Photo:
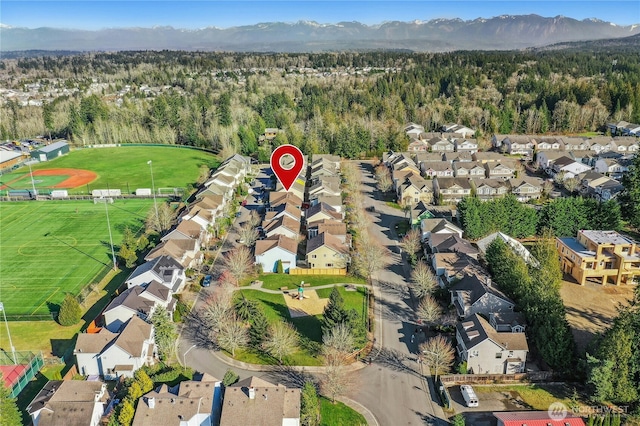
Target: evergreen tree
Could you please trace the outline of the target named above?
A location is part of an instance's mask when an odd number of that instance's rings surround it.
[[[58,321],[60,325],[65,326],[69,326],[77,324],[80,320],[82,316],[82,309],[76,298],[72,294],[67,294],[64,299],[61,305],[58,317]]]
[[[230,386],[236,383],[239,379],[239,375],[234,371],[230,369],[225,372],[223,379],[223,385],[226,387]]]
[[[253,317],[251,325],[249,331],[250,345],[255,349],[261,349],[262,345],[268,334],[269,328],[269,323],[267,318],[263,311],[260,309],[255,312]]]
[[[280,259],[279,259],[276,264],[276,273],[280,274],[284,273],[282,262]]]
[[[164,307],[158,306],[151,317],[151,321],[154,326],[155,340],[158,350],[158,355],[161,360],[166,360],[171,356],[177,337],[177,332],[175,323],[172,321],[168,312]]]
[[[323,313],[322,326],[323,330],[327,331],[332,329],[336,325],[348,321],[348,314],[344,307],[344,301],[339,291],[337,286],[334,286],[330,294],[328,303],[325,308]]]
[[[133,418],[135,414],[135,402],[128,397],[122,402],[118,416],[118,421],[121,426],[128,426],[132,424]]]
[[[622,182],[624,189],[618,198],[620,202],[622,217],[629,222],[629,224],[635,228],[640,228],[640,154],[636,153],[633,158],[632,163],[627,172],[622,176]]]
[[[460,414],[456,414],[451,420],[451,426],[465,426],[466,424],[464,417]]]
[[[319,426],[321,420],[319,399],[317,393],[316,388],[312,382],[306,381],[301,392],[301,402],[300,421],[302,426]]]
[[[22,424],[21,414],[17,406],[15,398],[11,398],[9,388],[5,387],[2,375],[0,372],[0,426],[13,426]]]

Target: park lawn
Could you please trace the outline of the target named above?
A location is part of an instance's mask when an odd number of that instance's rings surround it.
[[[0,204],[0,247],[0,292],[7,316],[14,320],[37,319],[49,319],[52,311],[56,311],[66,293],[78,295],[83,287],[100,281],[112,267],[112,259],[105,204],[96,204],[86,201],[8,202]],[[136,233],[144,227],[144,220],[154,201],[148,199],[117,200],[108,206],[110,226],[116,253],[126,226]]]
[[[328,398],[320,397],[321,426],[352,426],[367,425],[366,419],[359,413],[343,403],[338,401],[334,404]]]
[[[133,193],[138,188],[152,188],[151,170],[147,162],[152,161],[154,184],[155,188],[184,188],[196,182],[200,173],[200,166],[204,165],[213,169],[219,165],[220,161],[216,156],[210,153],[193,149],[181,148],[171,145],[165,146],[126,146],[110,148],[97,148],[77,149],[64,156],[32,166],[33,171],[58,168],[70,168],[90,170],[98,174],[98,178],[89,184],[89,189],[120,189],[124,193]],[[3,175],[2,182],[8,182],[24,174],[24,168],[14,173]],[[32,186],[30,179],[22,179],[19,186],[14,189],[28,189]],[[86,194],[88,186],[84,185],[69,193],[81,193]]]
[[[296,275],[268,273],[264,273],[255,278],[250,278],[244,281],[242,286],[249,286],[255,279],[263,281],[262,288],[273,290],[278,290],[282,287],[287,287],[291,290],[296,289],[303,280],[305,284],[309,284],[313,287],[332,284],[345,283],[366,284],[365,280],[361,278],[349,275],[345,276],[339,275]]]
[[[366,298],[367,288],[359,287],[358,286],[357,291],[346,291],[344,287],[337,287],[344,301],[344,306],[347,311],[353,309],[363,318],[366,318],[367,310]],[[319,298],[329,298],[332,288],[328,288],[324,289],[320,289],[316,291]]]
[[[560,402],[568,406],[574,405],[571,399],[571,390],[563,385],[540,385],[535,384],[531,385],[494,386],[474,385],[474,389],[477,393],[490,392],[517,392],[525,403],[532,407],[535,410],[547,410],[552,403],[556,402]]]
[[[14,347],[19,351],[41,351],[46,358],[52,353],[58,356],[62,356],[69,347],[74,345],[75,340],[74,337],[80,330],[82,323],[72,326],[64,327],[52,320],[47,321],[8,321],[8,325]],[[8,340],[6,327],[0,327],[0,341],[8,347]]]

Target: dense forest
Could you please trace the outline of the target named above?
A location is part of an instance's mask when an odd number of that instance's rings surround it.
[[[161,51],[105,53],[8,59],[0,61],[0,81],[5,89],[0,130],[1,139],[52,135],[69,138],[76,144],[137,143],[178,143],[267,157],[273,145],[290,142],[301,147],[306,154],[328,152],[348,157],[379,154],[385,150],[401,150],[408,142],[402,131],[403,124],[414,120],[432,131],[445,123],[455,122],[475,128],[480,140],[496,133],[574,133],[604,131],[606,121],[640,122],[640,55],[613,48],[609,51],[483,52],[460,52],[436,54],[420,54],[393,52],[305,54],[246,54]],[[258,137],[269,126],[283,130],[269,146],[258,146]],[[8,89],[42,102],[29,106],[6,94]]]

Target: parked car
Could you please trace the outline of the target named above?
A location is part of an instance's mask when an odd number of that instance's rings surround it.
[[[243,207],[247,205],[247,201],[246,199],[242,201],[241,206],[243,206]]]
[[[461,385],[460,387],[462,395],[464,399],[467,406],[468,407],[477,407],[479,406],[478,399],[471,385]]]
[[[205,275],[202,282],[202,287],[210,287],[211,283],[212,277],[211,275]]]
[[[239,211],[237,212],[236,212],[235,216],[236,218],[241,216],[242,213]]]

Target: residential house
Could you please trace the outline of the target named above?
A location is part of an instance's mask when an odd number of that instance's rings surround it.
[[[406,133],[412,130],[416,129],[422,132],[424,131],[424,127],[418,124],[411,122],[404,127],[403,131]]]
[[[440,137],[435,137],[427,141],[429,145],[431,152],[451,152],[455,151],[455,144],[451,140]]]
[[[264,232],[267,237],[273,237],[278,235],[282,235],[294,240],[298,240],[300,229],[300,222],[293,219],[285,215],[279,217],[268,221],[267,220],[263,221],[262,225]]]
[[[566,151],[585,151],[590,150],[591,144],[590,140],[588,138],[574,137],[560,137],[563,143]]]
[[[301,206],[303,202],[302,196],[300,197],[291,192],[287,192],[281,191],[282,192],[274,191],[269,192],[269,205],[271,209],[276,209],[280,207],[284,208],[284,204],[291,204],[295,206]]]
[[[276,138],[277,136],[280,131],[280,129],[276,128],[265,128],[265,130],[263,134],[259,136],[259,142],[270,141]]]
[[[559,253],[561,266],[563,273],[568,273],[583,286],[589,278],[598,280],[604,285],[610,283],[617,285],[636,283],[637,278],[640,274],[640,250],[635,241],[614,231],[579,230],[576,238],[570,237],[556,238],[556,246]]]
[[[114,298],[102,313],[104,325],[110,332],[117,333],[127,321],[135,315],[146,321],[148,321],[157,307],[161,306],[167,309],[170,314],[174,312],[176,299],[172,298],[172,292],[167,288],[156,281],[140,286],[135,286],[127,289]]]
[[[471,179],[470,181],[475,188],[476,196],[481,200],[486,201],[502,197],[510,192],[510,186],[507,180],[500,179]]]
[[[316,182],[314,180],[322,176],[339,176],[339,167],[334,164],[334,163],[324,159],[320,159],[309,166],[310,171],[309,176],[310,174],[312,184]]]
[[[394,184],[394,189],[399,183],[403,182],[406,177],[413,175],[421,177],[420,170],[416,164],[412,162],[399,162],[392,165],[391,174],[392,180]]]
[[[633,153],[637,152],[639,147],[638,142],[638,138],[631,136],[619,136],[613,138],[613,150],[617,152],[624,153]],[[640,133],[637,134],[640,136]]]
[[[324,232],[326,232],[338,238],[343,244],[350,244],[350,234],[347,233],[347,226],[343,222],[331,219],[323,219],[318,221],[309,223],[307,225],[307,238],[312,238]]]
[[[601,182],[594,186],[593,191],[592,197],[597,199],[598,201],[605,202],[615,198],[624,190],[624,186],[617,180],[609,178],[607,181]]]
[[[531,254],[522,243],[506,234],[502,232],[495,232],[477,241],[476,245],[481,253],[485,255],[488,248],[495,239],[500,239],[516,254],[522,258],[525,262],[534,266],[534,267],[538,267],[539,263]]]
[[[234,187],[223,186],[216,184],[212,184],[204,188],[196,194],[196,199],[198,199],[208,195],[217,195],[222,196],[225,203],[229,201],[233,198],[234,194]]]
[[[497,426],[522,426],[526,425],[531,426],[547,426],[551,425],[566,426],[586,426],[582,418],[573,414],[569,411],[563,414],[561,420],[554,416],[550,410],[547,411],[497,412],[492,413],[497,420]]]
[[[227,387],[224,394],[220,426],[256,425],[265,426],[300,426],[301,390],[287,387],[280,384],[276,385],[254,376],[252,376]]]
[[[537,136],[534,140],[535,148],[536,152],[545,151],[564,151],[565,147],[563,139],[560,137],[547,137],[537,138]]]
[[[418,165],[421,172],[424,174],[424,171],[422,163],[426,162],[441,161],[443,160],[443,153],[434,152],[436,153],[430,152],[416,152],[413,156],[414,163]]]
[[[302,219],[302,210],[297,206],[292,203],[285,203],[278,206],[277,208],[270,211],[266,212],[265,217],[265,221],[277,220],[282,217],[287,217],[300,223]]]
[[[167,256],[173,258],[185,269],[193,268],[202,263],[203,253],[200,249],[200,241],[195,239],[171,239],[169,240],[162,241],[156,246],[145,256],[144,260],[150,261],[161,256]]]
[[[397,189],[397,199],[399,203],[406,203],[415,204],[422,202],[430,204],[433,200],[433,184],[425,179],[416,176],[412,176],[405,179],[405,180]]]
[[[590,170],[580,174],[576,177],[580,182],[579,191],[581,195],[586,196],[595,197],[595,188],[601,184],[613,179],[610,178],[602,174],[592,170]]]
[[[426,162],[427,161],[420,163],[420,167],[425,176],[431,178],[438,176],[441,177],[454,177],[454,172],[451,163],[443,161],[432,161]]]
[[[592,167],[597,159],[600,158],[599,154],[594,151],[588,150],[576,150],[574,151],[567,152],[564,154],[568,154],[569,157],[578,162],[588,165]]]
[[[465,126],[455,123],[448,123],[441,127],[442,132],[453,133],[460,135],[464,137],[470,137],[475,134],[475,130]]]
[[[477,260],[466,254],[454,252],[455,253],[435,253],[428,256],[440,287],[444,288],[467,275],[483,275],[487,273],[478,262]]]
[[[533,137],[526,135],[505,135],[495,134],[492,139],[492,146],[501,151],[512,155],[519,154],[524,155],[529,157],[533,156],[535,145]]]
[[[325,219],[343,220],[343,213],[338,212],[328,205],[324,203],[320,203],[309,207],[306,212],[305,216],[307,224],[309,223]]]
[[[472,160],[483,164],[490,162],[498,162],[503,161],[506,157],[498,152],[486,151],[479,151],[472,154]]]
[[[593,167],[596,172],[602,173],[615,179],[620,179],[625,172],[629,170],[630,160],[624,159],[605,158],[601,158],[596,160]]]
[[[106,384],[100,381],[65,380],[65,381],[56,380],[47,382],[43,388],[30,403],[26,410],[30,416],[34,426],[98,426],[105,409],[109,396]]]
[[[174,259],[168,256],[160,256],[138,266],[129,276],[125,281],[128,288],[139,285],[150,283],[156,281],[168,288],[174,293],[180,292],[185,281],[184,267]]]
[[[429,149],[429,144],[425,141],[416,138],[411,140],[407,147],[407,151],[412,152],[427,152]]]
[[[286,272],[297,267],[297,250],[298,244],[296,239],[290,238],[281,234],[269,237],[263,240],[256,241],[255,250],[255,263],[261,265],[263,272],[277,272],[277,263],[279,259],[282,263],[283,271]]]
[[[486,173],[484,165],[478,162],[472,161],[456,161],[452,163],[454,169],[455,177],[468,178],[484,178]]]
[[[183,381],[172,387],[163,384],[145,395],[138,401],[132,426],[154,426],[158,425],[175,426],[212,426],[218,424],[221,412],[223,390],[221,381],[205,373],[197,380]]]
[[[309,202],[311,206],[322,203],[324,203],[328,205],[338,212],[342,212],[343,208],[343,202],[341,196],[337,196],[322,194],[310,196]]]
[[[234,154],[223,161],[218,168],[219,169],[223,168],[229,164],[235,165],[239,168],[240,172],[243,176],[243,177],[247,175],[251,170],[251,158],[247,156],[243,156],[238,154]]]
[[[207,236],[207,232],[202,229],[201,225],[196,222],[186,219],[182,219],[179,223],[174,229],[162,237],[161,241],[173,240],[182,239],[196,239],[204,242]]]
[[[231,177],[219,172],[215,172],[205,184],[206,188],[210,186],[215,185],[221,188],[226,188],[225,194],[229,194],[230,191],[232,194],[235,187],[239,182],[239,179],[235,177]]]
[[[464,139],[458,138],[454,140],[455,152],[464,152],[473,153],[477,152],[478,148],[478,144],[476,139]]]
[[[300,199],[304,199],[305,190],[306,186],[306,180],[300,175],[293,183],[287,192],[291,193],[300,198]],[[285,192],[285,188],[279,180],[276,185],[276,192]]]
[[[544,181],[542,178],[528,177],[522,178],[513,178],[508,181],[511,188],[511,193],[521,202],[527,202],[531,200],[540,198],[542,194]]]
[[[551,167],[551,172],[554,176],[562,172],[564,176],[564,179],[573,178],[582,173],[591,169],[591,167],[582,163],[579,163],[566,156],[563,156],[554,161]]]
[[[135,372],[144,365],[151,365],[155,362],[156,352],[154,340],[154,327],[137,316],[134,316],[124,324],[120,333],[113,333],[104,327],[97,333],[82,333],[78,335],[74,351],[79,373],[86,376],[93,375],[103,376],[107,380],[114,380],[122,376],[131,378]]]
[[[434,193],[438,200],[444,203],[456,203],[462,200],[463,198],[471,195],[471,184],[468,179],[462,178],[435,178],[433,181]]]
[[[620,121],[616,123],[608,123],[607,126],[613,135],[640,136],[640,124],[631,123],[624,121]]]
[[[614,143],[612,138],[605,136],[593,138],[590,139],[591,144],[589,150],[595,151],[599,153],[613,150]]]
[[[536,160],[538,167],[546,171],[551,169],[551,167],[556,160],[560,158],[565,157],[570,158],[571,154],[566,152],[543,151],[536,154]]]
[[[312,157],[312,164],[316,163],[320,160],[330,163],[339,169],[342,159],[341,157],[337,155],[327,154],[313,154]]]
[[[526,340],[525,333],[498,332],[483,318],[476,313],[470,317],[456,325],[457,352],[461,361],[466,362],[468,373],[473,374],[511,374],[525,372],[526,360],[528,353],[528,345]]]
[[[485,173],[486,178],[491,179],[500,179],[507,180],[515,177],[516,173],[516,163],[511,161],[504,160],[500,162],[492,162],[484,164],[485,168]]]
[[[429,218],[427,219],[422,219],[420,225],[421,233],[421,237],[422,241],[428,240],[431,234],[456,234],[462,238],[463,230],[458,227],[449,221],[445,219],[441,218]]]
[[[500,291],[491,285],[491,279],[486,275],[466,275],[462,279],[451,286],[449,290],[451,297],[451,303],[456,309],[458,317],[465,318],[475,314],[481,314],[488,317],[490,313],[497,312],[511,312],[516,304]]]
[[[523,333],[526,329],[526,322],[524,314],[520,312],[514,312],[507,311],[503,312],[495,312],[489,313],[489,323],[496,331],[501,332]]]
[[[465,151],[461,152],[446,152],[442,154],[442,160],[454,163],[457,162],[468,162],[473,161],[473,155],[476,152]]]
[[[308,188],[307,192],[309,196],[309,198],[321,195],[337,196],[341,196],[340,177],[322,177],[315,184]]]
[[[431,207],[423,202],[424,201],[419,201],[418,203],[412,206],[411,210],[409,210],[409,222],[412,229],[415,229],[420,226],[421,220],[426,219],[433,218],[434,216],[431,212]]]
[[[415,139],[419,138],[420,134],[424,132],[424,127],[417,125],[410,125],[405,128],[405,134],[411,139]]]
[[[323,232],[312,238],[307,240],[306,247],[306,259],[308,267],[312,269],[335,268],[345,268],[349,261],[349,249],[347,245],[343,243],[336,237],[327,232]]]
[[[428,246],[432,254],[433,253],[464,253],[475,259],[478,258],[479,251],[468,241],[462,238],[457,234],[436,234],[432,233],[429,237],[428,242]]]

